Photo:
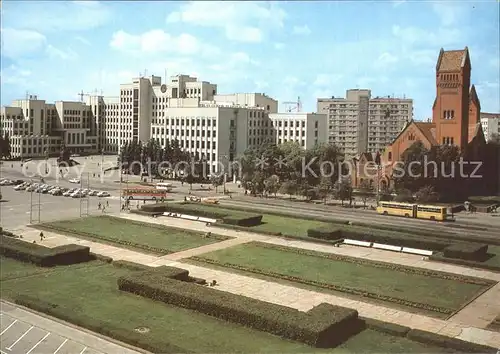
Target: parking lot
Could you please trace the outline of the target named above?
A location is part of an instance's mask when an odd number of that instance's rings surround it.
[[[93,335],[37,315],[12,305],[2,302],[2,307],[0,313],[0,350],[2,354],[86,354],[137,353],[137,352],[105,340]]]

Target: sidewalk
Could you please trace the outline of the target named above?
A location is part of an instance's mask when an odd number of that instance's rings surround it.
[[[333,304],[357,309],[361,316],[377,319],[462,339],[477,343],[493,346],[500,347],[500,333],[491,332],[466,324],[462,324],[460,318],[457,322],[450,320],[446,321],[347,298],[293,287],[273,282],[179,262],[172,259],[181,257],[176,254],[160,257],[153,256],[111,246],[65,236],[50,232],[44,232],[47,238],[41,244],[51,247],[71,243],[75,243],[89,246],[93,252],[114,258],[154,266],[166,265],[179,267],[189,270],[192,276],[204,278],[208,281],[217,280],[219,290],[225,291],[291,307],[301,310],[307,310],[322,302],[327,302]],[[229,240],[215,244],[210,250],[221,249],[238,242],[242,243],[254,240],[265,242],[272,240],[286,243],[290,241],[248,233],[209,227],[202,224],[185,220],[161,218],[155,219],[132,214],[125,214],[127,219],[152,222],[174,226],[203,231],[209,230],[214,233],[221,234],[231,233],[231,236],[236,236],[237,240]],[[26,241],[38,240],[39,231],[31,228],[24,228],[17,231],[22,234]],[[330,253],[347,254],[351,255],[361,249],[351,247],[344,247],[338,248],[330,247]],[[205,252],[207,245],[187,251],[179,252],[189,256]],[[374,250],[380,259],[383,253],[387,257],[394,253],[384,251]],[[329,247],[302,242],[299,245],[313,247]],[[464,274],[466,268],[456,266],[455,273]],[[428,268],[436,269],[433,264],[426,264]],[[474,310],[473,318],[477,318],[477,310]],[[484,274],[491,278],[499,275]],[[370,254],[365,254],[365,258],[374,257]],[[479,305],[482,303],[480,296],[477,300]],[[494,301],[488,305],[495,305]]]

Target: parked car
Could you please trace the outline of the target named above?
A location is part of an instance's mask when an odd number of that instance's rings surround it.
[[[109,197],[110,195],[108,192],[102,191],[98,193],[97,196],[100,197]]]
[[[62,194],[64,195],[62,196],[68,197],[77,190],[75,189],[70,189]]]
[[[79,184],[81,183],[80,179],[74,178],[69,180],[70,183]]]
[[[95,190],[91,190],[88,195],[91,196],[97,196],[99,192],[100,191]]]

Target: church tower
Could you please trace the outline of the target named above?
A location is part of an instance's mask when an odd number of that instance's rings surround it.
[[[469,103],[471,66],[468,48],[466,46],[464,50],[459,50],[445,51],[441,48],[436,67],[436,97],[433,108],[433,122],[435,125],[435,131],[437,143],[445,145],[456,145],[459,147],[464,147],[468,144],[469,128]]]

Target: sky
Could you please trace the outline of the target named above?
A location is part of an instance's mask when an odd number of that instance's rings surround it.
[[[317,97],[345,96],[345,90],[352,88],[367,88],[372,90],[372,96],[403,96],[414,99],[415,119],[422,120],[431,117],[435,91],[435,65],[441,48],[447,50],[469,48],[472,65],[472,77],[484,112],[500,112],[500,97],[499,0],[477,2],[463,1],[335,1],[221,2],[71,1],[44,2],[4,0],[2,5],[1,90],[1,105],[7,105],[14,99],[24,98],[27,92],[50,102],[58,100],[79,100],[78,92],[102,92],[106,96],[118,96],[120,83],[127,83],[139,75],[163,75],[189,74],[218,85],[218,93],[262,92],[280,101],[280,110],[284,110],[283,102],[301,100],[304,111],[315,112]]]

